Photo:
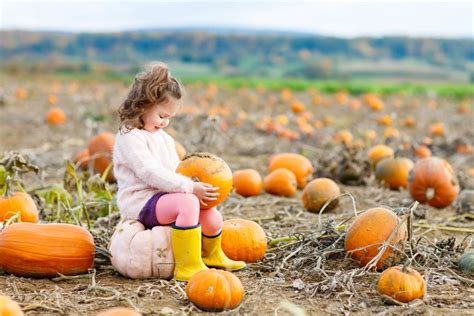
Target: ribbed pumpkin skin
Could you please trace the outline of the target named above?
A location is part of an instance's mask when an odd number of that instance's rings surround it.
[[[194,274],[188,282],[185,290],[190,301],[201,309],[208,311],[219,311],[236,308],[242,301],[244,294],[244,290],[241,282],[235,275],[227,271],[212,269],[204,270]]]
[[[31,222],[35,223],[38,222],[38,211],[36,205],[30,195],[26,193],[22,192],[15,192],[12,196],[8,197],[0,197],[0,222],[4,221],[15,215],[19,210],[21,214],[21,221],[26,222]]]
[[[319,212],[321,208],[326,202],[335,197],[341,194],[340,190],[338,186],[333,180],[326,178],[319,178],[312,181],[307,185],[303,191],[302,197],[302,201],[304,206],[308,211],[313,212]],[[338,200],[335,200],[329,204],[326,209],[330,210],[336,207],[338,203]]]
[[[364,266],[368,264],[372,258],[376,256],[382,243],[388,239],[400,221],[397,215],[393,212],[387,209],[378,207],[370,209],[358,216],[349,229],[346,235],[345,244],[345,248],[346,252],[361,248],[364,248],[351,253],[351,257],[358,262],[360,266]],[[376,265],[377,269],[390,266],[397,260],[399,253],[393,250],[394,246],[403,251],[403,243],[407,235],[406,230],[406,226],[402,225],[394,236],[390,243],[393,247],[387,247],[385,251],[379,260]]]
[[[113,148],[115,141],[115,137],[112,133],[108,132],[104,132],[92,138],[89,143],[88,150],[89,148],[90,157],[93,161],[92,163],[94,171],[98,173],[102,174],[106,169],[112,162],[112,158]],[[113,174],[113,168],[111,168],[106,179],[110,181],[116,180]]]
[[[400,187],[405,188],[407,187],[408,176],[414,164],[410,159],[404,158],[387,158],[380,161],[376,166],[375,175],[378,180],[383,182],[385,186],[393,190],[399,189]]]
[[[23,316],[24,314],[21,309],[18,303],[6,296],[0,296],[0,315],[3,316]]]
[[[19,276],[45,278],[58,276],[58,272],[65,275],[75,275],[85,273],[93,266],[95,247],[92,235],[85,229],[78,226],[67,224],[49,224],[15,223],[4,229],[0,234],[0,266],[7,272]]]
[[[299,188],[303,189],[307,182],[308,177],[312,175],[313,171],[313,167],[310,161],[305,157],[301,155],[292,153],[284,153],[280,154],[277,154],[271,157],[269,161],[269,165],[268,172],[270,173],[275,170],[280,168],[284,168],[289,170],[295,174],[298,185],[298,189]]]
[[[224,160],[210,153],[204,153],[195,153],[187,155],[178,166],[176,171],[181,174],[194,179],[198,179],[198,181],[208,183],[215,187],[219,187],[218,193],[220,194],[215,201],[206,201],[207,206],[202,209],[208,209],[218,205],[225,200],[232,189],[233,182],[232,175],[232,171]]]
[[[408,178],[408,188],[413,199],[417,200],[421,203],[425,203],[437,208],[443,208],[452,204],[452,203],[456,198],[460,190],[457,179],[452,168],[446,160],[436,157],[428,157],[422,159],[417,162],[411,171]],[[433,197],[430,200],[429,191],[434,191]]]
[[[264,230],[256,223],[252,221],[243,219],[232,219],[224,221],[222,231],[222,240],[221,245],[224,252],[230,259],[239,261],[239,260],[247,262],[256,262],[260,260],[264,257],[267,247],[267,242]]]
[[[394,266],[382,272],[378,280],[377,287],[379,293],[384,294],[395,299],[395,300],[406,303],[419,298],[423,298],[425,285],[423,278],[418,271],[407,267],[405,271],[402,271],[402,266]]]

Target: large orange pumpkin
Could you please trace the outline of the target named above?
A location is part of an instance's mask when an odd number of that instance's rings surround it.
[[[22,192],[15,192],[12,196],[0,197],[0,222],[4,221],[15,215],[18,211],[21,217],[21,221],[26,222],[38,222],[38,211],[35,203],[29,194]]]
[[[185,157],[178,166],[176,171],[179,173],[189,177],[194,180],[207,183],[220,189],[218,191],[219,195],[215,201],[206,201],[207,204],[206,209],[211,208],[220,204],[225,200],[232,189],[233,180],[232,177],[232,171],[224,160],[212,154],[203,152],[189,154]]]
[[[112,162],[112,156],[113,148],[115,141],[115,137],[112,133],[108,132],[104,132],[94,137],[90,140],[88,148],[90,155],[90,159],[92,159],[92,165],[95,172],[102,174]],[[113,169],[111,168],[108,174],[107,179],[109,181],[115,180],[113,173]]]
[[[319,178],[312,181],[307,185],[303,191],[302,197],[302,201],[304,206],[308,211],[313,212],[318,212],[326,202],[333,198],[338,196],[341,194],[340,190],[338,186],[333,180],[326,178]],[[335,199],[327,206],[327,210],[330,210],[337,206],[339,200]]]
[[[408,180],[408,188],[412,197],[421,203],[426,203],[437,208],[442,208],[450,205],[456,198],[460,190],[457,179],[452,168],[447,161],[437,157],[429,157],[418,160],[409,175]]]
[[[263,188],[263,181],[260,175],[257,170],[251,169],[245,169],[241,170],[234,171],[233,178],[233,185],[237,194],[247,197],[259,195]]]
[[[384,183],[385,186],[393,190],[397,190],[401,187],[406,188],[407,184],[407,180],[410,170],[413,168],[414,164],[410,159],[406,158],[387,158],[380,161],[376,166],[375,175],[378,180]]]
[[[297,180],[295,174],[289,170],[284,168],[279,168],[274,170],[268,175],[264,179],[264,187],[266,191],[271,194],[276,195],[290,197],[296,193],[297,189]]]
[[[93,265],[95,250],[94,240],[90,232],[83,228],[78,226],[67,224],[47,224],[25,223],[14,223],[9,226],[0,232],[0,265],[6,272],[11,273],[17,276],[32,277],[55,277],[60,273],[66,275],[74,275],[86,273]]]
[[[207,270],[203,270],[193,275],[186,285],[185,291],[190,301],[202,310],[211,311],[221,311],[236,308],[241,302],[244,296],[244,290],[241,282],[235,275],[230,272],[216,269],[209,269]]]
[[[222,240],[221,245],[224,252],[230,259],[239,261],[254,262],[261,260],[264,256],[267,248],[267,242],[265,233],[261,226],[252,221],[243,219],[232,219],[224,221],[222,231]]]
[[[305,157],[301,155],[292,153],[283,153],[281,154],[276,154],[270,158],[269,163],[268,172],[270,173],[275,170],[281,168],[285,168],[289,170],[295,174],[298,185],[298,188],[304,188],[307,182],[307,179],[312,175],[313,171],[313,167],[310,161]]]
[[[390,158],[394,157],[394,151],[389,147],[385,145],[376,145],[371,148],[368,152],[368,159],[371,164],[373,168],[375,168],[378,162],[385,158]]]
[[[0,296],[0,315],[3,316],[23,316],[24,314],[21,309],[18,303],[6,296]]]
[[[390,266],[398,260],[399,253],[392,248],[397,248],[402,252],[407,234],[405,225],[400,226],[390,241],[388,240],[392,233],[396,228],[400,221],[397,215],[390,210],[380,207],[376,207],[368,210],[357,217],[350,227],[346,235],[345,244],[345,251],[350,253],[351,257],[358,262],[360,266],[366,266],[378,253],[383,243],[388,242],[392,246],[387,247],[382,255],[376,264],[377,269]]]
[[[398,301],[407,303],[413,300],[423,298],[425,290],[425,283],[423,278],[419,272],[409,267],[404,268],[400,266],[395,266],[389,268],[380,274],[377,284],[377,289],[379,293],[386,295]]]

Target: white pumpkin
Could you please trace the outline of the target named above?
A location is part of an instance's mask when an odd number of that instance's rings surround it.
[[[171,241],[171,226],[157,226],[152,229],[145,229],[144,225],[138,221],[134,220],[121,220],[111,238],[109,250],[112,255],[111,261],[116,270],[124,276],[134,279],[158,278],[170,280],[173,276],[174,268],[174,260]]]

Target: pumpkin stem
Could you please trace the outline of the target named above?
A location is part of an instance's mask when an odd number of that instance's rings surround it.
[[[407,259],[403,265],[401,269],[401,271],[405,273],[406,271],[407,273],[407,269],[410,264],[411,264],[411,260],[409,259]]]
[[[429,200],[433,199],[433,198],[435,195],[435,189],[430,187],[430,189],[429,187],[426,191],[426,196],[427,200]]]
[[[11,197],[11,180],[12,180],[10,176],[8,175],[5,180],[5,187],[4,196],[8,198]]]

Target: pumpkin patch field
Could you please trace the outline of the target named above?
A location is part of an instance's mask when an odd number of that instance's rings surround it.
[[[232,272],[210,269],[196,273],[187,283],[173,280],[173,255],[170,251],[170,227],[162,226],[146,229],[140,222],[121,219],[116,203],[117,189],[112,167],[112,149],[119,124],[117,110],[128,89],[123,82],[47,77],[2,77],[0,81],[0,279],[0,313],[25,314],[116,315],[218,313],[260,315],[333,315],[358,313],[417,314],[470,314],[474,309],[474,100],[472,95],[461,96],[439,95],[434,91],[411,93],[402,90],[383,95],[368,90],[358,94],[344,90],[328,91],[310,87],[306,89],[277,88],[266,85],[230,86],[218,83],[185,83],[186,92],[179,113],[165,130],[176,140],[176,150],[182,161],[177,171],[182,174],[219,185],[221,193],[217,208],[223,216],[222,249],[230,259],[246,263],[242,270]]]

